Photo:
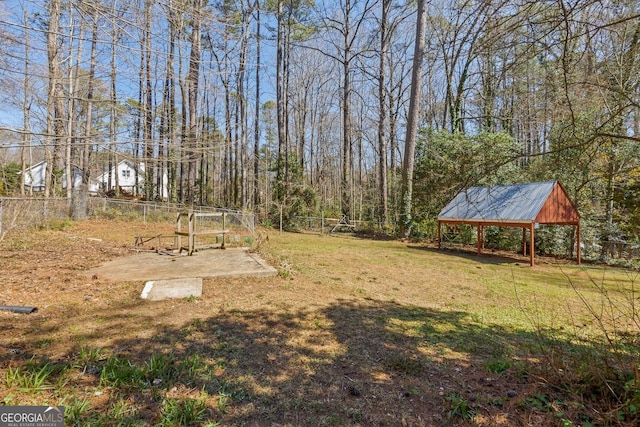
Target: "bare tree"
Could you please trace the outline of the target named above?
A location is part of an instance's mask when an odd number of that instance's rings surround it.
[[[23,88],[24,92],[23,97],[23,124],[24,132],[22,136],[21,159],[20,190],[21,195],[25,195],[25,180],[27,172],[26,164],[27,162],[27,152],[29,155],[29,163],[31,164],[31,138],[28,131],[30,128],[30,111],[31,107],[30,94],[30,35],[28,21],[28,14],[26,8],[23,6],[24,30],[24,36],[25,40],[24,47],[24,79]],[[30,196],[33,192],[33,185],[29,186]]]
[[[117,48],[120,35],[119,23],[117,19],[118,15],[117,0],[114,0],[110,13],[111,29],[110,33],[111,39],[110,50],[111,48],[110,65],[110,96],[109,131],[110,149],[108,155],[107,190],[111,190],[113,181],[115,185],[115,194],[119,196],[119,177],[117,173],[116,166],[118,163],[118,147],[117,143],[118,137],[118,122],[119,118],[118,111],[117,84],[117,72],[118,68],[117,53]],[[115,176],[112,175],[116,171]]]
[[[63,88],[60,68],[59,45],[58,41],[60,30],[61,6],[60,0],[51,0],[48,5],[49,18],[48,19],[48,27],[46,33],[47,37],[48,75],[47,118],[47,142],[45,146],[45,150],[47,163],[45,175],[45,197],[49,197],[54,191],[54,187],[55,183],[53,171],[57,167],[59,160],[59,155],[61,148],[61,142],[64,138],[65,133],[64,124]]]
[[[168,31],[166,66],[166,74],[163,89],[162,113],[160,119],[159,140],[159,163],[158,174],[156,178],[156,186],[163,191],[164,179],[165,173],[167,176],[167,195],[170,201],[176,201],[176,168],[173,160],[176,143],[176,112],[175,79],[175,61],[176,41],[180,19],[176,14],[174,0],[169,0],[166,9],[166,15]]]
[[[253,167],[254,171],[254,188],[253,197],[254,211],[258,211],[261,199],[260,194],[260,138],[260,97],[261,93],[260,88],[261,60],[261,30],[260,7],[259,0],[255,0],[254,8],[256,16],[256,56],[255,79],[255,111],[254,134],[254,147],[253,158],[254,162]]]
[[[353,213],[353,133],[352,116],[350,112],[352,91],[351,85],[352,81],[352,64],[363,53],[365,49],[358,49],[358,44],[368,42],[360,38],[366,21],[371,18],[369,14],[376,3],[366,0],[362,2],[353,2],[349,0],[342,1],[337,13],[324,13],[322,18],[329,37],[328,42],[335,49],[323,53],[339,63],[342,69],[341,78],[342,91],[341,98],[342,126],[341,151],[341,197],[342,214],[350,219]],[[337,36],[331,39],[332,34]]]
[[[87,84],[87,104],[86,111],[85,138],[82,145],[82,156],[80,165],[83,174],[82,181],[88,187],[91,171],[90,164],[91,144],[93,125],[93,111],[94,83],[96,71],[97,55],[98,25],[98,4],[90,6],[92,25],[92,31],[89,74]]]
[[[402,207],[401,236],[408,237],[411,231],[412,225],[413,181],[415,149],[418,126],[422,78],[422,65],[424,56],[426,27],[427,5],[427,0],[418,0],[418,6],[416,32],[414,51],[410,101],[405,142],[403,169],[402,192]]]
[[[386,63],[389,43],[388,26],[388,17],[391,5],[391,0],[382,0],[381,5],[380,32],[379,70],[378,81],[378,96],[379,106],[378,129],[378,167],[379,199],[378,218],[380,227],[384,228],[388,221],[388,196],[387,173],[387,135],[385,134],[387,118],[386,90]]]
[[[204,5],[203,0],[196,0],[193,5],[191,21],[191,31],[190,44],[191,50],[189,62],[189,68],[186,80],[188,91],[188,113],[189,121],[186,147],[188,151],[187,156],[187,166],[188,164],[186,200],[189,204],[195,202],[195,190],[197,171],[197,161],[196,157],[197,137],[198,92],[200,72],[201,48],[201,29],[203,9]]]
[[[278,0],[276,13],[277,27],[276,73],[276,100],[277,116],[278,138],[278,148],[276,182],[276,191],[278,196],[278,200],[282,205],[286,197],[286,190],[288,179],[288,146],[287,107],[288,103],[287,99],[286,74],[287,70],[286,55],[287,44],[286,43],[284,4],[283,0]]]

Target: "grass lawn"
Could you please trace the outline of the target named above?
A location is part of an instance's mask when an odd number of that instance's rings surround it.
[[[109,281],[84,274],[89,268],[129,252],[136,235],[171,231],[172,224],[145,224],[92,220],[6,238],[0,245],[0,305],[38,305],[38,312],[28,315],[0,311],[0,405],[40,404],[66,406],[66,425],[118,425],[441,426],[636,425],[640,400],[638,361],[638,276],[634,271],[540,259],[534,268],[517,255],[476,257],[472,252],[439,250],[425,243],[377,239],[348,235],[328,236],[263,230],[256,248],[281,274],[270,278],[205,278],[202,297],[154,302],[139,300],[142,283]]]

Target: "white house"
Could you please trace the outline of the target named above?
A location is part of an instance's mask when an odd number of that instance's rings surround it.
[[[127,160],[121,160],[118,164],[111,169],[111,173],[107,170],[96,177],[101,189],[105,190],[116,187],[116,173],[118,177],[118,186],[123,190],[135,195],[142,194],[144,190],[145,178],[145,168],[144,163],[140,163],[137,168],[134,162]],[[162,181],[162,199],[168,198],[168,178],[165,171]]]
[[[27,168],[24,173],[25,191],[42,192],[45,188],[45,181],[47,162],[45,161],[41,161]],[[77,188],[82,184],[83,174],[81,169],[77,165],[72,165],[72,188]],[[98,187],[96,181],[91,180],[89,187],[89,192],[93,194],[97,192]],[[62,188],[67,189],[67,178],[65,172],[62,175]],[[19,172],[18,174],[22,174],[24,172]]]
[[[141,163],[136,170],[135,163],[129,160],[122,160],[116,166],[111,169],[111,175],[108,170],[100,174],[94,179],[90,179],[89,190],[89,194],[96,195],[99,190],[107,190],[116,186],[116,172],[118,175],[118,186],[123,190],[134,195],[138,195],[144,193],[145,171],[145,166]],[[42,161],[31,166],[24,171],[25,175],[25,188],[27,191],[42,192],[45,188],[45,180],[47,161]],[[72,169],[73,179],[72,188],[78,188],[82,183],[83,174],[81,169],[77,165],[72,165]],[[162,181],[162,199],[168,199],[168,178],[165,171]],[[62,174],[62,188],[66,190],[66,174]],[[109,178],[111,182],[109,186]]]
[[[106,190],[116,187],[116,173],[117,175],[117,185],[123,190],[136,195],[141,193],[144,185],[144,165],[142,164],[136,169],[135,164],[128,160],[122,160],[109,171],[108,169],[96,177],[101,189]]]

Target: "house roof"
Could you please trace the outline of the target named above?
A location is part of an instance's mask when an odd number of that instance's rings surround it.
[[[561,184],[557,181],[542,182],[488,187],[474,187],[461,191],[454,199],[450,201],[438,215],[438,220],[442,222],[504,223],[502,224],[518,223],[577,224],[580,219],[579,214]]]
[[[29,166],[25,169],[17,172],[18,176],[26,172],[31,172],[36,171],[39,169],[45,168],[47,164],[47,160],[43,160]],[[75,164],[72,164],[72,170],[76,173],[82,173],[82,171],[80,167]]]
[[[24,170],[17,172],[18,175],[20,175],[24,172],[29,171],[40,168],[41,166],[45,166],[46,164],[46,160],[44,160],[33,164],[29,166]]]

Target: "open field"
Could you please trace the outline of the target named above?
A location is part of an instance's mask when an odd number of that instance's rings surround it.
[[[636,272],[545,260],[530,268],[525,258],[497,256],[477,257],[471,253],[438,250],[424,243],[363,238],[349,235],[333,237],[262,230],[256,249],[281,273],[275,278],[205,278],[202,298],[151,302],[139,299],[142,282],[108,281],[86,271],[108,260],[129,254],[137,234],[171,233],[174,225],[90,220],[7,237],[0,245],[0,305],[38,306],[38,311],[28,315],[0,311],[0,405],[55,404],[65,405],[67,425],[134,425],[447,426],[636,425],[640,391],[638,387],[638,293]]]

